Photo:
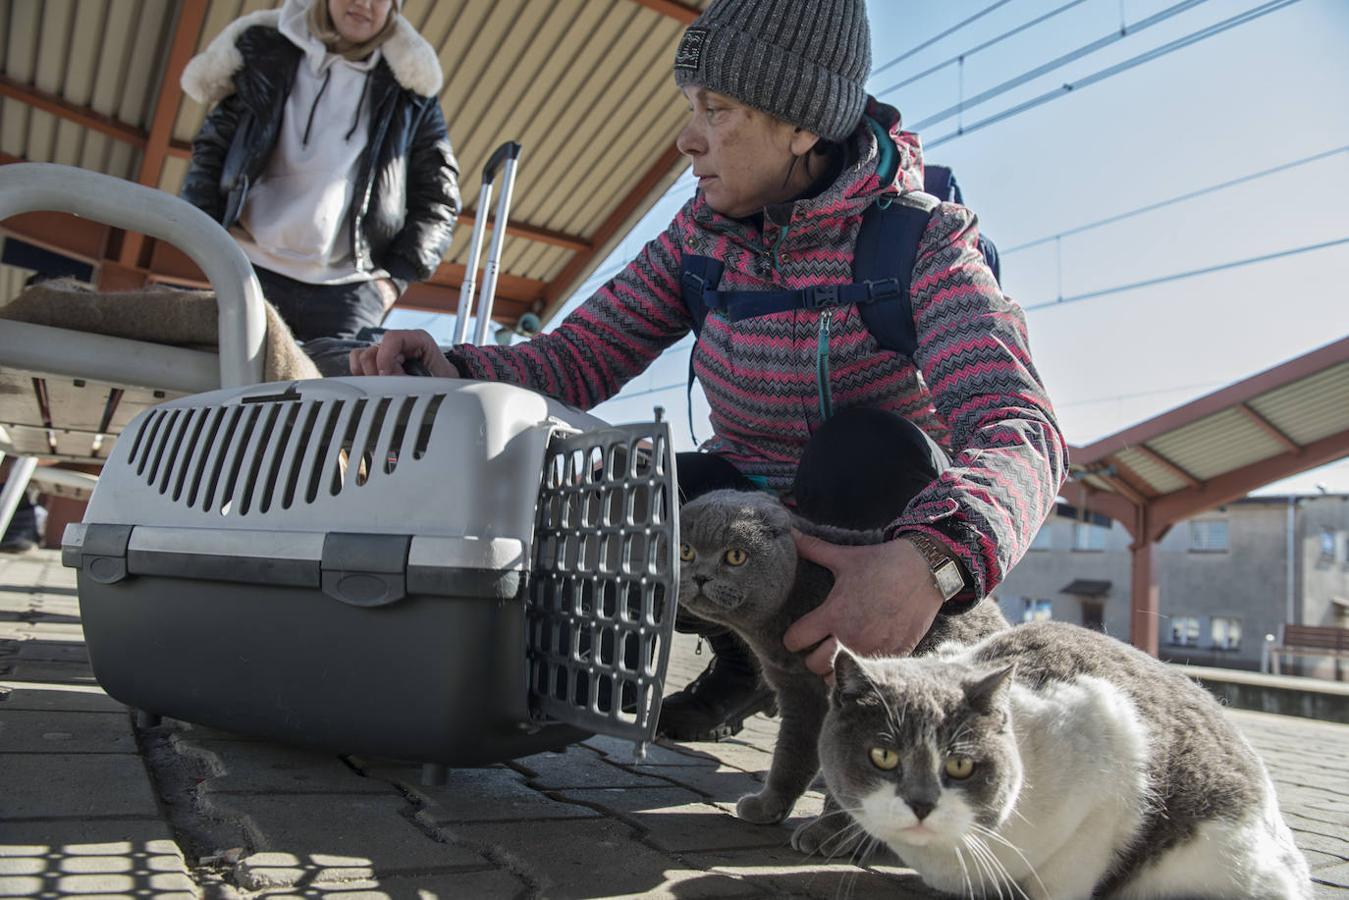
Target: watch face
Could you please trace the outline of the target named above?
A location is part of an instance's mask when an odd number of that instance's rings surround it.
[[[944,601],[952,598],[964,588],[964,582],[958,568],[954,561],[947,559],[932,570],[939,590]]]

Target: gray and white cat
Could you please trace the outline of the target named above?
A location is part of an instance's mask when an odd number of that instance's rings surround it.
[[[790,624],[822,603],[833,584],[832,574],[824,567],[798,557],[791,533],[792,527],[840,545],[876,543],[883,539],[880,532],[856,532],[815,525],[793,514],[777,499],[765,493],[723,490],[706,493],[683,505],[680,512],[681,556],[679,601],[681,608],[711,622],[729,627],[742,637],[754,652],[766,683],[775,691],[782,720],[764,790],[739,799],[736,815],[753,823],[768,824],[783,821],[818,773],[817,740],[828,705],[828,688],[824,681],[805,667],[803,655],[788,652],[781,642]],[[948,641],[970,643],[1008,625],[994,604],[982,604],[962,616],[940,617],[914,651],[919,654]]]
[[[834,663],[836,682],[820,741],[821,765],[831,794],[873,838],[888,845],[932,887],[963,896],[992,891],[1033,898],[1310,898],[1310,873],[1279,811],[1272,783],[1259,759],[1206,690],[1141,651],[1093,631],[1059,622],[1022,624],[967,647],[946,647],[924,659],[862,660],[842,649]]]

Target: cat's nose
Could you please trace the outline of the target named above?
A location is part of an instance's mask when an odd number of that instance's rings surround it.
[[[909,802],[910,808],[920,823],[931,813],[936,804],[930,802],[915,800]]]
[[[693,579],[695,586],[701,589],[709,579],[709,576],[701,575],[694,575]]]

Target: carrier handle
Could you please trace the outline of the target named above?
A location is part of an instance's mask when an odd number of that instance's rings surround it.
[[[178,247],[199,266],[216,292],[218,308],[220,387],[240,387],[263,381],[265,322],[262,293],[249,260],[225,229],[204,212],[172,194],[101,173],[52,163],[18,163],[0,167],[0,221],[22,213],[41,211],[66,212],[115,227],[137,231]]]

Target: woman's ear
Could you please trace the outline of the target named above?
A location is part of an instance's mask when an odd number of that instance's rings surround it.
[[[797,126],[792,133],[790,145],[792,156],[801,157],[811,151],[821,139],[819,135]]]

